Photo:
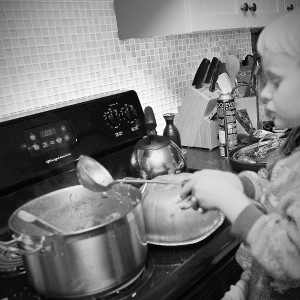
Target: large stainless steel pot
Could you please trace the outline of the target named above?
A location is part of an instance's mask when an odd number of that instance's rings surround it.
[[[147,253],[147,243],[141,203],[141,194],[138,189],[130,185],[118,184],[105,194],[90,191],[79,185],[59,190],[35,199],[27,203],[14,212],[9,220],[9,225],[18,238],[28,277],[31,284],[39,293],[47,297],[63,298],[76,297],[112,290],[139,275],[145,264]],[[64,235],[52,235],[32,224],[28,224],[21,220],[17,215],[20,209],[27,211],[53,224],[68,234]]]
[[[145,124],[147,129],[148,135],[139,141],[136,145],[130,159],[130,165],[132,174],[134,177],[138,177],[146,179],[152,179],[160,175],[181,173],[187,170],[185,158],[183,153],[177,145],[167,137],[156,135],[156,120],[152,108],[148,105],[145,109]]]

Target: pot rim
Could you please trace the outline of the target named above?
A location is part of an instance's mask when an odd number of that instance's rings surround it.
[[[93,236],[100,233],[95,231],[107,231],[107,227],[114,226],[116,222],[117,223],[128,217],[128,215],[132,214],[140,205],[141,207],[141,202],[139,202],[132,210],[125,215],[117,218],[111,221],[107,221],[106,223],[102,223],[98,225],[86,228],[81,230],[68,232],[69,233],[63,234],[50,233],[47,235],[30,235],[22,232],[13,228],[9,223],[9,228],[16,234],[20,236],[29,237],[39,239],[43,238],[64,237],[76,237],[77,235],[81,235],[85,233],[91,235],[89,236]],[[13,213],[10,218],[12,218],[23,208],[20,208],[13,212]],[[104,229],[105,226],[106,228]],[[93,233],[92,235],[90,234]]]
[[[136,194],[136,200],[131,202],[132,208],[125,214],[117,217],[107,221],[94,226],[75,231],[70,231],[63,235],[52,233],[41,235],[24,233],[12,225],[14,219],[19,217],[17,215],[20,210],[28,210],[27,206],[34,202],[40,201],[44,198],[50,197],[54,197],[58,194],[60,194],[66,191],[75,189],[81,189],[85,190],[89,193],[95,194],[99,194],[99,192],[94,192],[87,189],[81,185],[76,185],[67,187],[50,192],[35,198],[27,202],[18,208],[13,212],[9,218],[8,223],[10,229],[16,234],[20,236],[30,237],[37,239],[45,238],[62,237],[76,237],[79,235],[86,235],[93,236],[102,232],[107,232],[111,226],[115,226],[115,224],[121,222],[130,215],[135,213],[136,210],[139,210],[139,207],[141,207],[142,195],[141,191],[136,187],[132,185],[120,183],[115,185],[124,187],[124,189],[135,190]]]

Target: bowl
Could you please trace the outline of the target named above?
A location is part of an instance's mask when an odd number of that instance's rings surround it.
[[[262,168],[266,167],[266,163],[265,162],[253,163],[248,163],[239,161],[234,158],[235,153],[239,151],[244,148],[246,147],[244,146],[240,146],[230,151],[228,156],[229,160],[231,166],[234,171],[239,172],[246,170],[257,172]]]
[[[262,137],[258,143],[254,143],[246,146],[240,146],[230,151],[228,156],[231,166],[234,171],[239,172],[246,170],[257,172],[262,168],[266,167],[266,163],[269,159],[269,157],[273,155],[274,151],[283,144],[286,140],[286,138],[280,138],[265,140],[265,142]]]

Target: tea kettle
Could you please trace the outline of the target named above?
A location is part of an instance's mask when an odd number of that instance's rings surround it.
[[[138,177],[146,179],[151,179],[160,175],[181,173],[187,170],[185,157],[180,148],[172,141],[167,137],[156,135],[156,129],[157,125],[153,111],[151,107],[147,106],[144,111],[145,117],[145,123],[147,131],[147,136],[138,141],[134,148],[130,158],[130,166],[131,172],[134,177]]]

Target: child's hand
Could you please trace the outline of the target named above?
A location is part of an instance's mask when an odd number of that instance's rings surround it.
[[[211,209],[215,208],[220,209],[224,204],[225,199],[229,199],[234,189],[235,190],[242,192],[243,188],[241,183],[239,179],[235,174],[227,172],[223,172],[218,170],[202,170],[194,173],[189,181],[185,182],[182,188],[180,197],[185,200],[191,194],[190,200],[193,205],[192,205],[196,210],[196,201],[200,207],[207,209]]]
[[[181,208],[185,209],[189,207],[196,209],[202,208],[203,209],[221,209],[231,221],[234,221],[238,215],[250,202],[243,192],[243,186],[237,175],[229,172],[225,172],[217,170],[202,170],[194,173],[188,181],[183,185],[180,196],[183,199],[180,204]]]

